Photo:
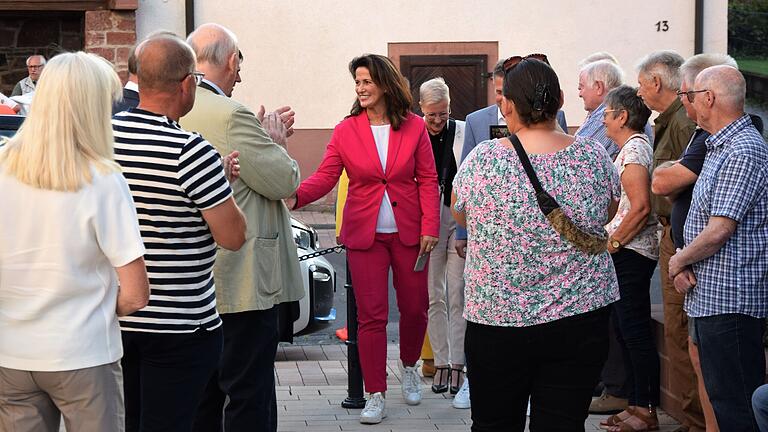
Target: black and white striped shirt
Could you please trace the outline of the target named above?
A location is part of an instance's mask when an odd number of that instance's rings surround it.
[[[148,306],[120,320],[122,330],[163,333],[189,333],[201,328],[211,331],[222,324],[216,309],[215,290],[212,272],[217,246],[201,213],[222,203],[233,194],[227,180],[217,151],[198,134],[185,131],[175,122],[164,116],[137,109],[116,114],[112,119],[115,141],[115,159],[122,167],[136,206],[141,234],[146,250],[145,260],[149,278],[151,292]]]

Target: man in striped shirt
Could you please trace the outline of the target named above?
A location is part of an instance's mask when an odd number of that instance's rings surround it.
[[[148,306],[120,320],[123,333],[124,356],[123,361],[127,431],[189,431],[204,388],[217,367],[223,341],[221,321],[216,310],[215,290],[212,272],[217,246],[236,251],[244,244],[246,223],[242,213],[235,203],[218,154],[214,148],[198,134],[184,131],[176,121],[193,107],[199,74],[195,70],[195,54],[185,42],[173,36],[164,35],[150,38],[139,47],[138,61],[139,65],[138,77],[141,95],[139,107],[117,114],[113,119],[116,160],[122,167],[136,205],[141,233],[147,251],[145,255],[151,290]]]

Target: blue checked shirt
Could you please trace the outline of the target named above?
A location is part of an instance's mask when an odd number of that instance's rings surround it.
[[[735,232],[720,250],[710,257],[694,264],[693,270],[697,278],[697,284],[686,296],[685,309],[691,317],[699,317],[730,313],[738,313],[760,318],[768,316],[768,145],[754,127],[748,115],[744,115],[706,140],[707,151],[703,168],[695,185],[690,209],[684,229],[685,244],[690,244],[705,227],[712,216],[728,217],[738,222]]]
[[[574,134],[574,136],[583,136],[591,138],[601,143],[605,148],[612,160],[617,156],[620,150],[617,144],[606,135],[607,132],[603,122],[604,113],[606,109],[605,103],[601,103],[592,113],[588,114],[584,122]],[[645,124],[644,132],[649,138],[651,145],[653,145],[653,131],[649,123]]]

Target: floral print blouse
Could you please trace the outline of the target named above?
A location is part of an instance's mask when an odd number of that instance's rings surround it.
[[[627,164],[637,164],[646,168],[650,176],[653,160],[653,150],[647,136],[643,134],[635,134],[630,137],[621,149],[614,162],[620,178]],[[652,260],[657,260],[659,256],[659,250],[660,234],[658,220],[655,212],[651,211],[648,217],[645,228],[632,238],[624,247],[632,250]],[[618,210],[612,221],[606,225],[606,229],[610,235],[614,233],[628,213],[631,206],[625,190],[622,188]]]
[[[465,272],[465,319],[484,325],[515,327],[532,326],[595,310],[618,300],[618,285],[612,260],[607,252],[591,255],[580,251],[554,230],[537,205],[533,188],[514,149],[506,147],[497,140],[481,142],[463,161],[454,181],[454,190],[457,198],[455,209],[466,213],[468,244]],[[598,142],[586,137],[578,137],[571,145],[555,153],[528,155],[544,189],[556,199],[564,213],[585,232],[604,235],[610,200],[618,198],[620,193],[619,177],[606,151]]]

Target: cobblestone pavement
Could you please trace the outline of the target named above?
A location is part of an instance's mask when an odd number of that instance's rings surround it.
[[[347,395],[347,377],[346,346],[341,344],[304,346],[280,345],[276,359],[275,370],[277,385],[277,400],[279,416],[278,431],[395,431],[399,432],[442,431],[469,431],[471,423],[470,410],[459,410],[452,407],[449,395],[435,394],[430,391],[428,379],[422,378],[423,402],[417,406],[406,406],[399,392],[400,374],[398,366],[399,351],[396,344],[388,344],[387,363],[389,395],[387,402],[387,417],[380,425],[363,425],[358,422],[359,410],[342,408],[340,404]],[[671,432],[680,425],[665,413],[659,412],[660,432]],[[597,431],[599,423],[604,416],[590,415],[585,424],[585,431]]]

